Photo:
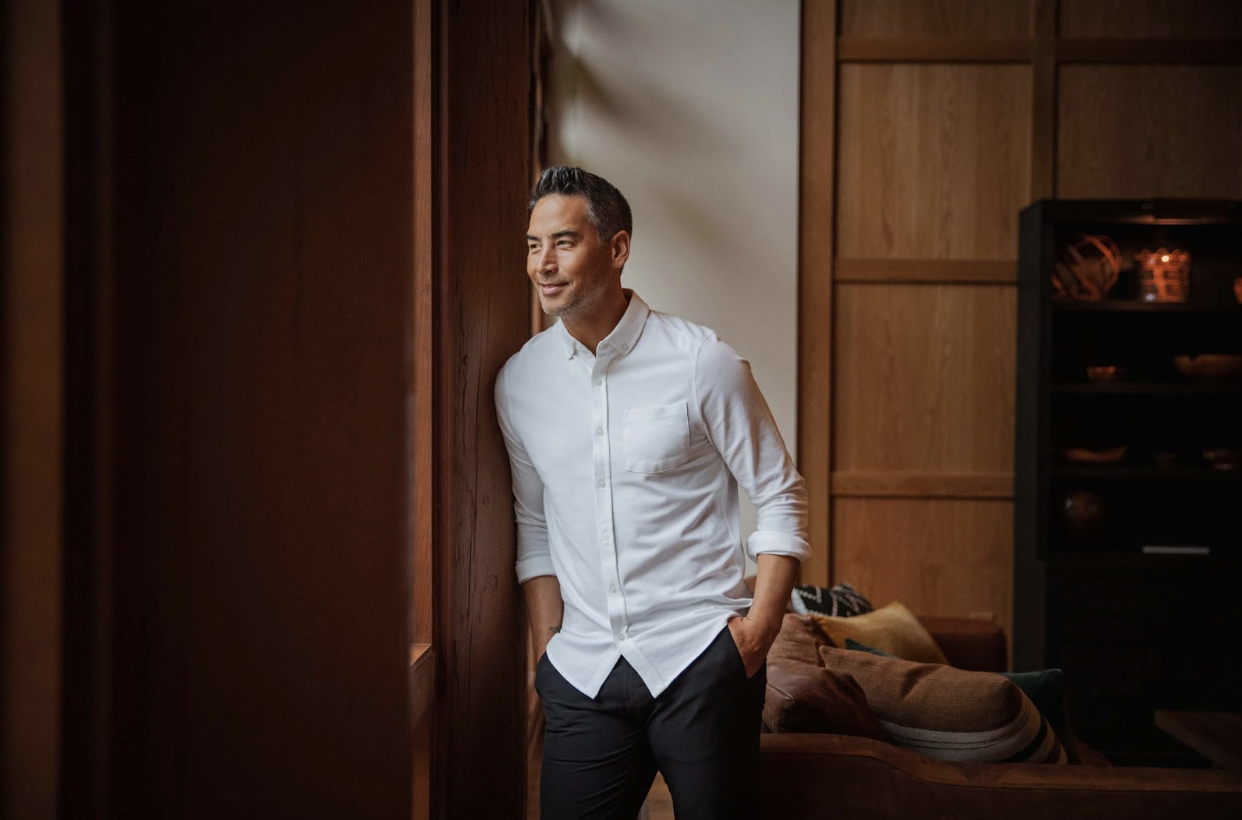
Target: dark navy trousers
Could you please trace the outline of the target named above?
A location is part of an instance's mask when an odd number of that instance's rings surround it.
[[[709,646],[656,698],[624,657],[618,660],[595,699],[586,697],[565,680],[544,655],[536,666],[535,687],[543,702],[546,723],[541,786],[541,820],[634,820],[659,769],[668,785],[678,820],[749,820],[760,817],[758,778],[759,740],[766,683],[766,664],[750,678],[727,625]]]

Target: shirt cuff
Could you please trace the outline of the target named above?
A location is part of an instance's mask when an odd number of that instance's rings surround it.
[[[770,554],[785,555],[797,558],[801,562],[805,562],[810,556],[810,547],[806,540],[796,535],[773,531],[756,531],[749,538],[747,544],[747,554],[752,560],[757,561],[760,554]]]
[[[555,576],[555,570],[549,554],[545,553],[529,556],[518,560],[516,564],[516,572],[519,584],[524,583],[532,578],[540,576]]]

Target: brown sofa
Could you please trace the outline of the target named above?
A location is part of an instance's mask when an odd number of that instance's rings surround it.
[[[1242,818],[1242,776],[1216,770],[1113,767],[1086,748],[1082,750],[1084,765],[1064,766],[1023,764],[964,764],[944,762],[871,738],[828,734],[766,734],[762,737],[760,775],[763,782],[765,816],[777,820],[797,818],[926,818],[1006,820],[1061,818],[1167,818],[1171,820],[1211,818]],[[990,623],[965,618],[920,618],[954,667],[980,671],[999,671],[1007,668],[1007,647],[1003,630]]]

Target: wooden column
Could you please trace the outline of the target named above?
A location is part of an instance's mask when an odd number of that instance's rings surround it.
[[[493,384],[498,368],[530,336],[529,283],[525,275],[522,239],[527,225],[526,198],[530,183],[531,7],[527,4],[469,0],[440,7],[438,191],[437,334],[436,575],[437,730],[432,817],[522,817],[525,801],[525,626],[515,574],[515,533],[507,458],[494,413]]]
[[[813,554],[800,571],[801,584],[829,584],[831,561],[831,497],[832,361],[835,206],[835,119],[837,64],[836,47],[837,5],[835,0],[807,0],[802,7],[802,67],[800,107],[798,337],[798,464],[807,484],[810,505],[809,538]]]

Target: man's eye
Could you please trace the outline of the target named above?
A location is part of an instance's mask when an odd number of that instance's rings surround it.
[[[571,245],[571,241],[567,239],[562,239],[557,242],[557,247],[567,247]]]

